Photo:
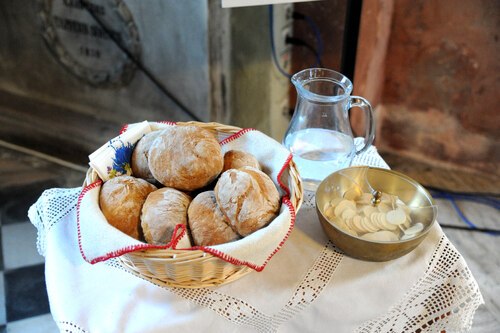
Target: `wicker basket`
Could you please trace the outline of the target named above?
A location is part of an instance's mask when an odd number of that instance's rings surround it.
[[[211,254],[198,250],[149,249],[127,253],[117,258],[121,264],[138,275],[150,280],[169,286],[188,288],[196,288],[220,285],[236,280],[254,270],[244,265],[235,265],[225,261]],[[287,171],[283,173],[282,180],[290,190],[290,201],[297,212],[302,202],[303,195],[301,181],[297,170],[292,160]],[[242,130],[241,128],[217,123],[185,122],[178,122],[177,126],[190,125],[198,126],[213,132],[219,136],[227,137]],[[96,171],[90,168],[87,173],[84,186],[95,182],[99,177]]]

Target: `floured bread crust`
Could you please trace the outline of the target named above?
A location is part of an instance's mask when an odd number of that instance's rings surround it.
[[[270,178],[264,173],[257,169],[249,167],[244,167],[239,169],[230,169],[224,172],[220,177],[216,185],[214,190],[218,206],[229,221],[232,228],[241,236],[246,236],[263,227],[273,220],[277,215],[280,205],[280,198],[276,187]]]
[[[148,194],[156,190],[156,187],[143,179],[137,178],[130,176],[124,175],[110,179],[103,184],[100,191],[99,200],[99,204],[102,212],[110,224],[126,234],[134,238],[139,240],[141,235],[140,228],[140,216],[142,207]]]
[[[234,241],[240,238],[238,234],[229,226],[225,216],[220,210],[217,204],[214,192],[212,191],[207,191],[199,194],[194,198],[189,207],[188,212],[188,220],[192,238],[195,245],[200,246],[207,246],[221,244]]]
[[[190,191],[204,187],[214,180],[221,173],[223,166],[223,157],[220,145],[214,135],[208,131],[198,127],[192,126],[172,126],[161,131],[158,136],[153,142],[149,150],[148,162],[149,168],[154,178],[167,187],[172,187],[181,190]]]
[[[141,224],[144,236],[147,243],[157,245],[165,245],[171,241],[172,235],[177,224],[187,224],[187,210],[190,203],[191,199],[188,195],[176,189],[165,187],[150,193],[147,198],[142,208],[141,220]]]
[[[134,148],[131,158],[131,164],[132,172],[133,176],[151,181],[154,181],[154,177],[149,169],[148,161],[149,149],[153,141],[156,139],[160,132],[159,131],[156,131],[148,133],[139,140]]]
[[[236,169],[241,168],[247,166],[255,168],[261,170],[260,164],[259,163],[255,156],[249,153],[243,151],[237,150],[228,150],[224,155],[224,163],[223,172],[229,169]]]

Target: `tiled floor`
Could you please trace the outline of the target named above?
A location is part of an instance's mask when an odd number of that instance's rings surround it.
[[[35,202],[44,189],[56,187],[73,187],[80,186],[84,175],[84,168],[70,168],[0,146],[0,270],[0,332],[25,333],[47,333],[58,332],[57,326],[51,317],[44,276],[44,258],[39,255],[36,248],[36,228],[28,221],[27,212],[30,205]],[[443,230],[465,258],[482,291],[486,304],[477,310],[472,333],[491,333],[500,331],[500,268],[497,264],[496,254],[500,252],[500,238],[481,233],[474,233],[446,228]],[[499,229],[500,223],[498,209],[466,201],[458,203],[468,217],[480,226]],[[455,225],[464,225],[450,203],[445,200],[439,200],[439,222]],[[498,189],[497,184],[489,183],[491,189],[487,189],[482,185],[484,190]],[[392,166],[397,168],[398,161],[388,161]],[[407,174],[413,171],[402,169]],[[482,184],[488,184],[483,179]],[[420,176],[424,172],[419,170]],[[419,181],[429,181],[425,179]]]
[[[29,221],[27,215],[28,208],[35,202],[44,189],[55,187],[72,187],[80,185],[84,175],[83,171],[77,171],[48,162],[43,159],[0,147],[0,269],[0,332],[19,333],[47,333],[58,332],[57,326],[50,314],[49,303],[46,290],[44,270],[44,258],[38,254],[36,242],[37,236],[37,230]]]
[[[32,317],[38,317],[37,322],[46,322],[42,327],[53,327],[52,333],[58,331],[50,316],[39,317],[45,315],[50,313],[44,277],[44,258],[37,253],[36,246],[36,229],[26,218],[19,220],[13,220],[2,216],[1,220],[2,226],[1,230],[3,267],[3,273],[0,280],[2,286],[0,298],[4,300],[0,309],[0,319],[4,329],[7,328],[7,332],[29,332],[25,329],[33,319]],[[37,324],[38,332],[52,332],[43,329]],[[15,326],[22,329],[16,331]]]

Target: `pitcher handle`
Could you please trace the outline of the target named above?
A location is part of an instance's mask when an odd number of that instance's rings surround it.
[[[364,146],[360,149],[356,151],[356,156],[363,152],[371,146],[374,140],[375,134],[375,121],[372,108],[369,102],[365,99],[361,97],[357,96],[350,96],[350,102],[349,109],[355,107],[359,107],[364,111],[365,117],[366,128],[364,140]]]

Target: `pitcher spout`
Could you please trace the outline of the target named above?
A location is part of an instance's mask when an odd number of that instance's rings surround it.
[[[322,68],[310,68],[300,71],[292,76],[291,81],[294,85],[297,91],[298,97],[313,101],[326,103],[331,102],[336,102],[348,98],[352,92],[353,86],[352,82],[345,76],[333,70]]]

